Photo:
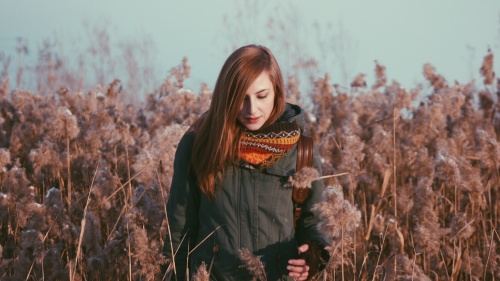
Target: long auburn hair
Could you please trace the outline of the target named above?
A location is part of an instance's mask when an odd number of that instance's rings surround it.
[[[268,75],[274,87],[275,97],[273,111],[263,127],[267,126],[275,122],[283,112],[285,107],[285,92],[282,74],[275,58],[267,47],[255,45],[247,45],[236,50],[226,59],[217,79],[209,109],[195,123],[192,128],[196,134],[190,163],[197,177],[197,182],[202,192],[210,199],[214,198],[216,183],[220,180],[225,167],[236,160],[239,147],[239,142],[243,129],[242,125],[236,120],[245,97],[246,91],[259,75],[265,71]]]

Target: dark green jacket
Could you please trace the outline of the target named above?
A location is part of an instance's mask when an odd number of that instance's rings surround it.
[[[293,214],[292,189],[284,186],[289,177],[295,173],[297,154],[296,145],[274,164],[262,170],[236,165],[228,166],[223,175],[222,185],[216,188],[215,198],[210,201],[201,193],[196,183],[195,176],[189,164],[194,140],[194,132],[187,132],[181,140],[175,153],[174,172],[167,208],[171,236],[167,235],[165,242],[164,253],[167,257],[172,258],[172,245],[175,256],[178,281],[185,280],[186,264],[189,264],[190,279],[203,261],[211,270],[211,280],[251,280],[249,273],[241,267],[242,263],[238,255],[238,249],[246,248],[256,256],[262,256],[261,260],[265,265],[268,280],[287,280],[287,260],[298,257],[297,246],[301,241],[297,241],[293,224]],[[315,227],[319,221],[309,209],[319,201],[324,188],[322,180],[314,182],[310,194],[303,207],[297,230],[302,241],[312,240],[321,240]],[[297,122],[303,131],[305,123],[302,110],[296,105],[287,104],[286,110],[277,122]],[[315,148],[314,167],[320,171],[320,158]],[[187,251],[192,252],[186,259]]]

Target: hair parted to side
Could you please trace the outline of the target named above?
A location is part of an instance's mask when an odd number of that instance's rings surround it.
[[[273,111],[263,127],[270,125],[278,119],[285,109],[285,92],[282,74],[275,58],[267,47],[255,45],[247,45],[235,50],[226,60],[219,74],[213,93],[212,101],[208,110],[193,126],[195,137],[191,160],[191,165],[195,172],[200,189],[209,198],[213,198],[215,194],[215,184],[220,178],[225,167],[236,159],[241,133],[243,128],[236,120],[244,100],[246,92],[250,86],[262,72],[266,71],[274,87],[275,97]]]

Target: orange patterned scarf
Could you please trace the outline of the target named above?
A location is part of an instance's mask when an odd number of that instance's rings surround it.
[[[297,123],[283,123],[275,123],[261,130],[253,131],[245,131],[240,141],[239,158],[244,161],[258,168],[263,168],[271,165],[288,152],[298,140],[300,136],[300,130]]]

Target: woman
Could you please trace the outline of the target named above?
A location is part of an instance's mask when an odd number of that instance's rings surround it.
[[[298,106],[285,103],[285,91],[281,72],[275,58],[266,47],[250,45],[239,48],[230,55],[223,66],[217,80],[209,110],[202,116],[182,138],[176,152],[171,190],[167,206],[169,227],[163,253],[170,259],[174,256],[177,280],[185,280],[186,267],[192,277],[203,261],[207,266],[212,280],[250,280],[251,276],[244,266],[238,254],[239,250],[246,249],[257,256],[261,256],[268,280],[305,280],[315,272],[310,272],[312,261],[304,256],[317,256],[323,242],[315,228],[318,221],[310,209],[320,198],[323,188],[322,181],[315,181],[303,206],[302,214],[295,231],[293,223],[292,189],[286,185],[286,181],[295,171],[297,155],[296,143],[304,129],[304,119],[302,110]],[[315,149],[314,167],[320,171],[319,158]]]

